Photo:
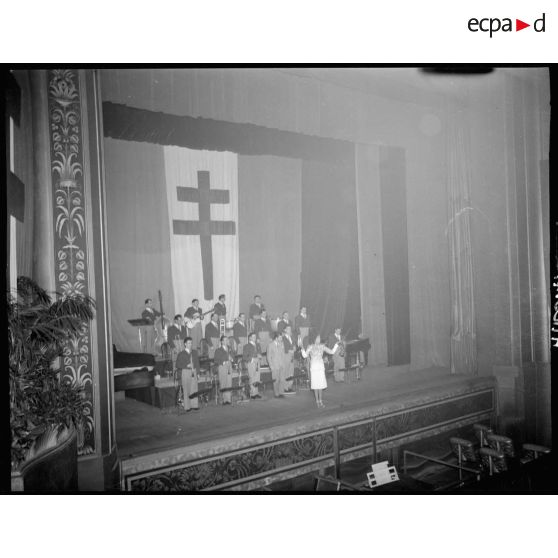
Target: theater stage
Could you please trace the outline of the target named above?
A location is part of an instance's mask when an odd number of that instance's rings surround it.
[[[496,414],[496,385],[493,378],[452,375],[444,367],[410,371],[405,367],[363,368],[361,381],[336,385],[331,377],[324,395],[325,409],[316,408],[312,391],[304,390],[283,399],[274,399],[272,389],[268,389],[264,399],[225,407],[210,404],[196,411],[178,415],[174,408],[162,409],[128,398],[116,402],[116,431],[119,456],[121,460],[121,487],[125,491],[258,490],[272,483],[335,465],[337,459],[342,462],[382,451],[479,421],[494,421]]]

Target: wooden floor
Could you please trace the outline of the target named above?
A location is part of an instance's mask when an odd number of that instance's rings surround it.
[[[272,390],[268,389],[264,399],[231,406],[218,406],[211,404],[196,411],[178,415],[175,409],[161,409],[128,398],[116,402],[116,432],[120,458],[124,459],[148,453],[245,434],[275,426],[300,423],[323,416],[386,401],[392,401],[403,396],[425,392],[441,384],[449,386],[463,382],[463,376],[450,375],[447,368],[433,368],[411,372],[405,367],[368,368],[362,371],[362,378],[359,382],[335,384],[332,378],[328,380],[329,386],[324,393],[325,409],[317,409],[312,391],[304,390],[283,399],[274,399]]]

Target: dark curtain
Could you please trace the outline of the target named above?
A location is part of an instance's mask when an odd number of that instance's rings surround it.
[[[105,162],[107,205],[107,233],[110,271],[112,328],[113,343],[122,351],[140,351],[137,329],[128,324],[129,319],[140,318],[145,298],[152,298],[155,308],[159,308],[158,291],[162,290],[163,308],[168,317],[176,311],[184,312],[185,309],[175,308],[171,272],[168,214],[165,187],[164,161],[162,148],[151,144],[105,139]]]
[[[311,320],[316,332],[327,335],[339,325],[350,338],[360,333],[360,293],[358,259],[358,246],[354,165],[308,161],[304,161],[302,167],[302,261],[301,284],[301,305],[307,306]]]
[[[410,363],[410,309],[407,219],[407,206],[405,164],[405,153],[402,148],[382,146],[380,150],[379,170],[380,176],[383,250],[387,347],[389,365],[397,365]]]
[[[276,317],[286,310],[293,316],[297,314],[300,297],[301,250],[301,160],[267,156],[239,156],[238,168],[239,198],[238,232],[239,236],[239,291],[240,311],[247,313],[255,294],[260,294],[271,318]]]

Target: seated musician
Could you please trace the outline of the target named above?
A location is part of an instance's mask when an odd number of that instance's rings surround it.
[[[220,389],[225,391],[221,391],[222,397],[223,405],[231,405],[231,393],[230,389],[232,386],[232,369],[231,356],[229,352],[228,342],[229,340],[227,336],[223,335],[220,339],[220,346],[215,351],[214,358],[214,362],[218,367],[218,376]]]
[[[250,387],[250,399],[261,399],[257,385],[260,381],[260,354],[258,346],[257,348],[256,335],[253,331],[248,337],[248,342],[243,349],[243,360],[247,367]]]
[[[262,354],[266,354],[267,348],[272,338],[270,337],[272,330],[271,324],[267,314],[266,310],[262,310],[259,318],[255,320],[254,328],[254,332],[257,336]]]
[[[188,335],[192,337],[194,348],[199,349],[200,342],[203,337],[202,321],[203,311],[199,304],[199,299],[192,299],[192,306],[188,307],[184,315],[187,320],[193,324],[193,328],[188,328]]]
[[[337,345],[336,349],[332,356],[334,367],[334,382],[345,382],[345,371],[344,344],[341,335],[341,327],[336,327],[333,333],[329,335],[327,346],[329,349],[333,349]]]
[[[284,347],[284,365],[286,382],[285,394],[293,394],[296,392],[292,389],[294,372],[294,353],[297,345],[292,337],[292,329],[291,325],[287,325],[283,331],[282,339]]]
[[[226,320],[226,314],[225,295],[221,294],[218,299],[218,301],[215,305],[213,311],[217,316],[217,324],[222,319]]]
[[[155,354],[155,329],[154,325],[157,318],[161,316],[161,313],[152,307],[152,299],[149,298],[144,301],[145,306],[140,317],[149,322],[149,324],[141,327],[141,340],[142,352],[146,353]]]
[[[306,348],[308,343],[308,336],[310,331],[311,323],[307,313],[307,308],[303,306],[300,310],[299,314],[295,318],[295,330],[294,332],[298,339],[299,335],[304,347]]]
[[[249,330],[253,330],[255,320],[257,320],[260,316],[262,311],[265,310],[264,306],[261,301],[261,295],[254,295],[254,302],[250,305],[249,312]]]
[[[177,355],[176,364],[176,369],[181,376],[181,380],[184,394],[183,401],[183,406],[186,411],[194,410],[198,410],[199,406],[198,397],[190,399],[190,395],[197,393],[198,389],[199,360],[197,351],[193,349],[191,337],[185,337],[185,349]]]
[[[284,311],[280,320],[278,321],[277,326],[277,332],[281,334],[282,334],[284,330],[287,326],[291,326],[292,328],[292,324],[289,319],[289,315],[287,311]]]
[[[167,329],[167,341],[171,350],[171,356],[174,370],[178,353],[184,350],[184,341],[187,336],[187,332],[184,323],[182,315],[179,314],[175,315],[173,324]]]
[[[217,313],[213,313],[211,316],[211,321],[206,325],[205,330],[205,339],[208,344],[209,355],[208,353],[209,358],[214,358],[215,351],[219,346],[219,340],[220,336]]]
[[[243,350],[243,346],[247,343],[247,339],[248,335],[245,317],[245,313],[240,313],[238,317],[233,326],[233,336],[237,345],[237,354],[241,355]]]

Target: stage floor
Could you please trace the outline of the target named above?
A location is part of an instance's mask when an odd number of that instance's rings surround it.
[[[334,383],[332,378],[328,378],[328,387],[324,393],[325,408],[319,410],[315,405],[313,391],[299,389],[298,394],[275,400],[271,387],[267,390],[263,399],[229,406],[217,406],[211,403],[195,411],[178,415],[175,408],[162,409],[128,398],[115,402],[117,443],[120,459],[128,459],[146,454],[220,440],[232,436],[240,436],[278,426],[302,424],[324,419],[335,414],[395,400],[405,397],[425,394],[436,388],[462,385],[466,377],[459,375],[450,375],[448,368],[433,368],[409,371],[407,366],[363,368],[361,381],[349,383]]]

